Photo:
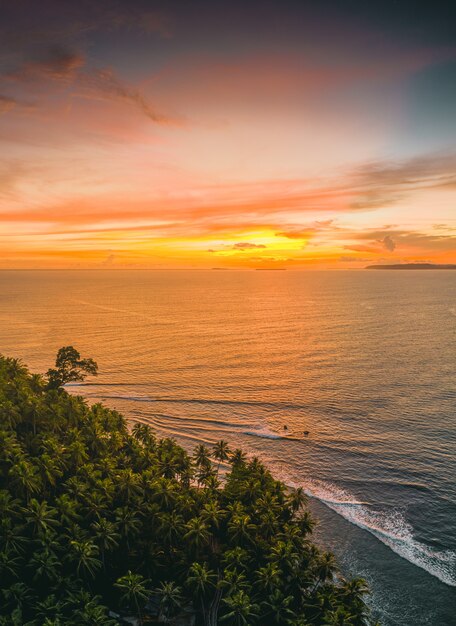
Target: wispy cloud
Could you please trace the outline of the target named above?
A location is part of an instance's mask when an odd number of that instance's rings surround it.
[[[79,97],[95,100],[113,101],[125,104],[134,108],[153,122],[159,124],[175,123],[177,121],[157,111],[142,92],[117,76],[112,68],[91,68],[85,55],[81,52],[60,45],[50,47],[43,50],[34,58],[28,58],[12,69],[3,74],[3,78],[17,88],[21,88],[34,95],[38,102],[43,96],[47,99],[55,89],[67,89],[67,99]],[[16,103],[16,98],[10,98],[0,102],[0,112],[7,112],[13,109]]]

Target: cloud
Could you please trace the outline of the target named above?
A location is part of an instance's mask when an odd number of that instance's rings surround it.
[[[0,95],[0,115],[1,115],[8,112],[14,108],[15,108],[17,104],[17,100],[8,96]]]
[[[339,262],[350,262],[348,263],[357,262],[367,262],[372,261],[372,258],[359,257],[357,256],[344,255],[339,257]]]
[[[258,249],[262,249],[266,248],[266,245],[260,244],[256,244],[248,242],[240,242],[233,245],[231,249],[238,250],[245,250]]]
[[[42,83],[47,82],[59,86],[71,86],[68,96],[69,98],[77,96],[95,100],[117,101],[134,107],[152,121],[159,124],[166,124],[172,122],[170,118],[156,111],[141,91],[129,85],[117,76],[112,68],[101,68],[89,69],[84,54],[72,50],[64,46],[58,45],[48,48],[40,53],[38,58],[27,59],[14,69],[4,74],[4,78],[13,82],[29,90],[34,89],[37,97],[47,96],[51,93],[49,85],[44,92]],[[0,103],[0,114],[2,108]]]
[[[392,253],[399,245],[402,250],[416,251],[423,250],[449,252],[456,250],[456,235],[448,234],[438,234],[409,230],[394,229],[387,234],[380,230],[370,230],[358,232],[346,230],[340,235],[346,239],[368,241],[367,245],[350,244],[344,245],[344,249],[360,252],[368,252],[377,253],[382,250],[387,250]]]
[[[389,161],[367,163],[353,170],[352,177],[354,196],[351,206],[352,210],[373,209],[393,205],[411,193],[418,190],[443,187],[456,184],[456,153],[446,154],[428,154],[404,161]]]
[[[275,232],[276,236],[283,237],[290,239],[308,239],[316,230],[306,229],[304,230],[298,230],[280,231],[276,233]]]
[[[111,267],[115,262],[117,258],[118,257],[114,254],[110,254],[102,261],[101,265],[104,267]]]
[[[172,123],[171,118],[157,112],[150,104],[142,93],[138,90],[128,85],[116,77],[112,69],[102,69],[89,72],[81,73],[78,79],[79,90],[77,95],[90,98],[99,99],[113,100],[126,103],[132,105],[140,111],[155,123],[163,124]]]
[[[380,241],[383,245],[385,249],[391,252],[395,251],[396,245],[396,244],[392,238],[388,235],[387,235]]]
[[[74,77],[76,73],[85,63],[85,59],[82,54],[73,52],[62,46],[55,46],[48,48],[37,60],[28,60],[14,70],[7,73],[7,78],[21,81],[50,80],[69,82]]]

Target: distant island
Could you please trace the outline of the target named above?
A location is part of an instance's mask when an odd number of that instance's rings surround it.
[[[371,265],[366,267],[365,269],[374,270],[456,270],[456,264],[443,264],[421,263],[408,263],[406,264],[397,264],[375,265]]]

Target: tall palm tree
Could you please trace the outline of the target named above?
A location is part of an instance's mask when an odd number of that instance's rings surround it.
[[[120,590],[122,601],[130,607],[135,607],[141,621],[142,621],[142,616],[141,607],[147,600],[150,594],[148,590],[148,582],[142,575],[133,573],[129,570],[126,575],[119,578],[113,585]]]
[[[206,624],[206,599],[209,592],[214,588],[217,576],[213,571],[208,568],[207,563],[201,563],[196,562],[191,565],[189,570],[186,583],[192,591],[196,591],[200,604],[203,616],[204,623]]]
[[[218,474],[221,463],[229,459],[231,451],[227,442],[223,440],[219,440],[213,448],[213,454],[214,458],[218,460],[217,471],[217,476]]]
[[[299,488],[294,489],[289,496],[288,501],[290,505],[293,512],[295,513],[301,509],[305,505],[307,501],[307,497],[302,487],[297,487]]]
[[[162,582],[155,590],[156,595],[158,596],[160,607],[160,612],[159,619],[167,623],[175,612],[182,606],[183,598],[181,588],[171,581],[172,582]]]
[[[236,542],[245,543],[247,541],[252,541],[252,539],[256,530],[256,526],[251,521],[251,517],[246,514],[241,515],[234,515],[228,523],[228,531],[231,539]]]
[[[52,550],[48,549],[44,549],[38,552],[34,552],[29,562],[29,566],[33,574],[33,581],[44,580],[53,583],[58,579],[60,570],[60,560]]]
[[[230,622],[238,626],[249,626],[255,622],[259,612],[259,606],[251,601],[251,600],[245,591],[241,590],[223,600],[223,601],[226,606],[228,611],[221,619],[221,621],[230,620]]]
[[[239,449],[235,449],[232,454],[231,459],[231,463],[233,467],[242,466],[246,461],[246,455],[243,451]]]
[[[281,571],[277,565],[273,563],[267,563],[266,565],[261,567],[255,572],[256,578],[256,583],[260,589],[264,589],[268,592],[272,592],[274,588],[276,588],[280,582],[281,578]]]
[[[96,572],[102,565],[101,561],[98,558],[99,551],[97,546],[89,540],[81,541],[74,540],[70,542],[70,552],[68,556],[68,560],[76,565],[76,571],[78,575],[89,576],[90,578],[94,578]]]
[[[49,506],[45,500],[39,501],[32,497],[25,510],[25,518],[29,526],[32,530],[33,534],[37,535],[41,535],[45,534],[49,531],[56,528],[59,524],[57,517],[57,512],[55,508]]]
[[[211,535],[210,534],[207,523],[200,517],[196,517],[191,519],[190,519],[186,526],[187,531],[184,535],[184,539],[188,540],[190,544],[194,546],[198,555],[200,549],[208,543]]]
[[[106,552],[112,552],[119,544],[120,535],[117,531],[117,525],[113,522],[105,518],[100,518],[98,521],[94,522],[91,526],[95,540],[100,550],[101,558],[103,565],[103,569],[106,569],[106,559],[105,561]]]
[[[38,468],[30,462],[24,458],[19,460],[10,468],[9,473],[11,480],[12,486],[17,488],[19,492],[25,495],[27,503],[28,503],[32,494],[36,493],[40,490],[41,484]]]
[[[293,596],[286,596],[277,588],[275,588],[272,594],[268,596],[266,600],[262,603],[265,609],[264,617],[269,621],[278,625],[276,626],[287,624],[289,620],[296,616],[294,614],[290,607],[293,601]]]
[[[201,444],[196,447],[193,455],[194,461],[197,467],[202,468],[206,468],[210,467],[210,461],[209,450],[205,445]]]
[[[337,567],[334,555],[328,552],[324,552],[324,553],[320,555],[316,562],[314,569],[314,573],[316,577],[316,582],[314,587],[314,591],[319,585],[327,580],[332,580]]]

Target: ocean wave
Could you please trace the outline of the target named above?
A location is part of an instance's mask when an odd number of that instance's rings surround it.
[[[153,397],[147,395],[107,394],[100,392],[96,394],[87,394],[87,397],[99,397],[107,400],[112,399],[116,399],[139,402],[146,402],[155,403],[159,402],[177,404],[191,404],[212,405],[235,406],[247,406],[258,407],[277,410],[305,410],[309,408],[304,405],[289,403],[281,401],[268,402],[264,401],[246,400],[213,399],[209,398],[176,398],[158,395]],[[125,386],[131,386],[120,383],[77,383],[78,386],[106,387]],[[74,384],[69,382],[68,387]]]
[[[318,500],[349,522],[370,533],[399,556],[427,572],[449,586],[456,587],[456,552],[449,550],[439,551],[433,549],[415,538],[413,529],[400,511],[391,509],[382,511],[377,505],[357,498],[352,494],[332,483],[314,480],[298,483],[290,478],[289,470],[266,461],[271,471],[281,480],[291,487],[302,486],[309,496]],[[193,418],[180,418],[175,416],[155,415],[144,419],[132,418],[136,421],[152,424],[166,431],[169,436],[194,442],[215,443],[211,438],[202,438],[200,433],[184,432],[171,424],[170,420],[186,421],[186,426],[200,430],[197,425],[220,426],[231,431],[248,436],[274,440],[296,439],[291,434],[279,433],[266,428],[256,428],[250,425]],[[154,399],[147,396],[133,395],[102,395],[96,394],[96,398],[132,400],[138,402],[174,401],[168,398],[160,398]],[[209,400],[208,403],[236,404],[237,402]],[[319,447],[332,447],[320,443],[312,442]],[[190,402],[207,402],[204,400],[192,399]],[[189,400],[174,400],[185,403]],[[160,418],[164,418],[163,424],[159,422]]]
[[[456,587],[456,552],[450,550],[440,551],[432,549],[415,538],[412,528],[399,510],[380,510],[373,504],[358,500],[346,490],[330,483],[309,480],[303,487],[309,496],[317,499],[355,525],[369,532],[400,556],[415,565],[421,568],[447,585]],[[291,486],[299,486],[291,481],[284,480]]]
[[[250,436],[252,436],[269,439],[273,439],[275,440],[280,439],[284,439],[285,437],[271,431],[265,429],[263,430],[252,430],[242,431],[242,434]]]

